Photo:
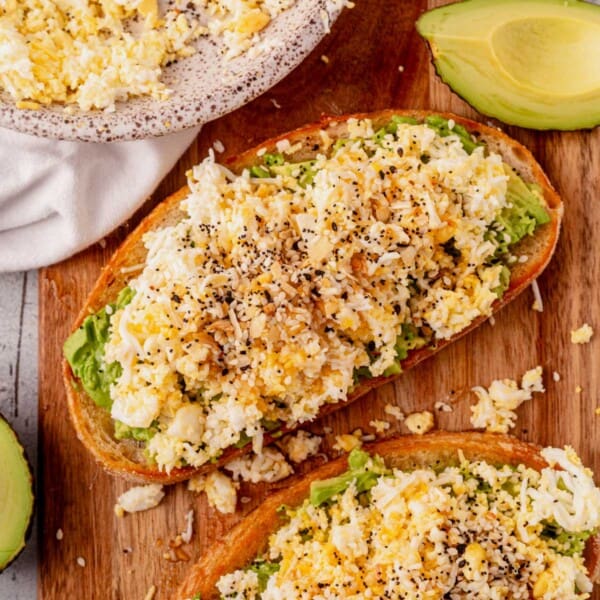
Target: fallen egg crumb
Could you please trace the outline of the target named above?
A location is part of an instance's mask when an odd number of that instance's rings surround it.
[[[591,339],[594,332],[592,328],[589,324],[586,323],[577,329],[571,331],[571,342],[574,344],[584,344],[588,343]]]
[[[381,434],[383,433],[391,427],[390,423],[386,421],[380,420],[371,420],[369,423],[370,426],[374,428],[377,434]]]
[[[434,417],[432,413],[427,411],[413,413],[407,416],[404,422],[410,431],[415,434],[422,435],[431,430],[434,426]]]

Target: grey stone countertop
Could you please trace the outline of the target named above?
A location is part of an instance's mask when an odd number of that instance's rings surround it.
[[[37,472],[38,360],[38,280],[36,271],[15,273],[0,273],[0,411],[16,431],[25,448],[35,473]],[[32,533],[25,551],[0,576],[0,600],[35,600],[37,593],[37,526],[35,520]],[[37,492],[37,511],[42,494]]]

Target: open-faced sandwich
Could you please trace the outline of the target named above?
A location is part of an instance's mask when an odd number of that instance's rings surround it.
[[[375,444],[366,451],[361,450],[324,465],[270,497],[211,548],[193,568],[176,595],[176,600],[266,600],[380,598],[436,600],[465,598],[571,600],[588,598],[598,574],[598,528],[600,524],[600,491],[572,448],[539,448],[502,434],[440,433],[419,437],[408,436]]]
[[[278,435],[339,407],[398,375],[473,328],[513,298],[539,275],[551,257],[559,231],[562,203],[528,150],[497,130],[451,115],[389,110],[372,114],[328,119],[263,144],[222,166],[209,157],[189,173],[189,186],[160,204],[125,241],[102,273],[65,344],[64,372],[70,412],[80,438],[106,468],[133,478],[172,483],[213,468],[252,447],[256,451]]]

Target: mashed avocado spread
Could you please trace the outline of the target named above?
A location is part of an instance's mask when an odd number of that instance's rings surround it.
[[[86,317],[82,324],[66,341],[63,348],[64,354],[74,373],[85,390],[98,406],[110,409],[112,402],[110,396],[110,385],[121,375],[122,369],[119,363],[114,362],[106,366],[104,359],[104,346],[109,337],[110,317],[115,311],[127,305],[134,296],[134,291],[126,286],[119,294],[115,303],[111,303],[96,313]]]

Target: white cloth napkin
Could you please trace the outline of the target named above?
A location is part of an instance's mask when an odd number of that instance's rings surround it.
[[[0,271],[15,271],[41,267],[57,262],[72,255],[106,235],[134,213],[147,198],[198,134],[200,127],[162,137],[145,140],[103,144],[49,140],[0,128]]]

